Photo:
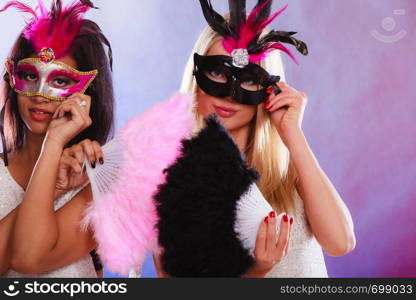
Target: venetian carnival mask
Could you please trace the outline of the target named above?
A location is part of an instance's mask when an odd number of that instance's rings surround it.
[[[287,8],[287,5],[271,15],[272,0],[257,0],[257,4],[248,16],[246,12],[246,0],[229,0],[230,15],[227,20],[214,10],[210,0],[199,0],[205,18],[211,28],[218,34],[223,37],[222,46],[231,56],[201,56],[194,53],[194,76],[200,88],[206,93],[212,96],[222,98],[231,96],[238,103],[249,105],[257,105],[265,101],[268,97],[268,88],[272,87],[276,95],[281,91],[276,84],[280,80],[280,76],[272,76],[258,64],[266,58],[269,52],[279,50],[286,53],[297,63],[296,59],[293,55],[282,43],[293,45],[297,51],[304,55],[308,54],[307,45],[301,40],[294,38],[295,32],[265,30],[268,25]]]
[[[235,67],[232,57],[223,55],[203,56],[194,53],[194,75],[199,87],[206,93],[212,96],[221,98],[232,97],[237,103],[248,105],[257,105],[263,102],[268,98],[269,94],[267,90],[269,86],[273,87],[276,95],[281,92],[276,84],[280,79],[280,77],[271,75],[265,70],[257,64],[250,63],[244,68]]]
[[[79,71],[61,62],[53,60],[48,63],[41,58],[27,58],[15,63],[9,59],[6,63],[6,68],[9,75],[11,87],[18,93],[27,96],[41,96],[51,100],[63,101],[69,96],[75,93],[84,93],[98,74],[97,70],[86,72]]]

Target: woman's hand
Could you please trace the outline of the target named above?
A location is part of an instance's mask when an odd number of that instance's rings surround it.
[[[163,251],[164,250],[159,250],[160,254],[153,254],[153,258],[156,274],[158,278],[171,278],[171,276],[166,273],[165,272],[162,267],[161,258],[161,251]]]
[[[71,147],[64,150],[60,160],[58,171],[58,175],[56,183],[56,189],[59,195],[67,191],[78,187],[87,182],[88,178],[83,168],[85,157],[87,157],[89,162],[94,169],[97,163],[103,164],[104,163],[102,150],[100,144],[96,141],[92,141],[87,139]]]
[[[52,140],[63,147],[73,138],[92,124],[92,121],[89,115],[91,100],[90,96],[79,93],[75,93],[69,97],[60,105],[59,105],[52,118],[52,120],[49,126],[46,139],[48,140]]]
[[[276,214],[273,210],[264,220],[260,226],[257,236],[254,252],[255,264],[244,277],[253,277],[260,278],[265,276],[277,264],[286,256],[288,249],[291,231],[293,224],[293,217],[290,218],[286,215],[283,216],[280,226],[279,236],[277,238]]]
[[[284,82],[278,82],[277,84],[282,92],[277,95],[273,94],[273,88],[268,89],[271,94],[265,104],[265,109],[270,112],[272,121],[279,133],[283,141],[288,148],[291,143],[291,139],[296,133],[300,132],[305,109],[307,102],[307,97],[305,93],[298,91]]]

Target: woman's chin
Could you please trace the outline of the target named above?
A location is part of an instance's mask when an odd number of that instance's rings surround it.
[[[49,124],[26,124],[29,125],[27,128],[30,133],[36,135],[46,135],[48,128]]]

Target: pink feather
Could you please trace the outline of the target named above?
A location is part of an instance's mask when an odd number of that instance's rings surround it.
[[[239,39],[237,40],[230,36],[224,38],[223,43],[223,47],[228,53],[232,53],[233,50],[241,48],[248,49],[250,42],[257,37],[261,35],[262,31],[277,17],[288,8],[287,4],[275,13],[265,20],[261,22],[256,22],[256,18],[259,13],[270,0],[260,5],[254,9],[247,18],[246,22],[243,23],[239,29]],[[273,50],[277,49],[282,51],[289,55],[294,61],[298,64],[297,60],[289,50],[284,46],[280,43],[270,43],[264,50],[263,52],[254,54],[250,54],[249,59],[250,62],[255,63],[259,62],[263,60],[267,57],[267,53]]]
[[[192,97],[187,95],[177,94],[170,99],[158,105],[149,111],[131,120],[120,132],[124,151],[124,161],[118,181],[108,194],[101,199],[96,199],[87,210],[83,223],[84,226],[92,225],[98,245],[98,252],[108,270],[122,274],[127,274],[133,268],[137,269],[144,261],[146,252],[158,253],[158,234],[155,228],[158,219],[155,204],[153,198],[159,184],[164,183],[165,177],[163,170],[173,163],[179,154],[181,147],[181,140],[190,136],[194,126],[194,118],[191,112]]]
[[[37,16],[36,12],[31,8],[25,4],[18,1],[12,1],[8,3],[1,9],[0,8],[0,12],[6,11],[8,8],[13,7],[22,12],[31,14],[35,19]]]
[[[28,6],[18,1],[10,1],[0,12],[4,11],[10,7],[14,7],[20,11],[26,13],[30,13],[33,17],[29,20],[28,25],[23,32],[24,36],[33,44],[37,53],[44,47],[52,48],[57,59],[67,55],[74,39],[78,34],[83,20],[83,16],[91,7],[79,1],[74,2],[70,5],[66,7],[53,19],[51,13],[47,11],[46,7],[43,0],[38,0],[38,9],[40,10],[40,14]]]
[[[41,16],[44,17],[46,17],[48,14],[46,7],[43,1],[42,0],[38,0],[39,7],[41,12]]]
[[[45,14],[45,7],[40,4],[41,9],[42,13],[40,17],[29,26],[24,32],[25,37],[33,43],[37,53],[44,47],[48,47],[54,50],[56,58],[60,58],[68,54],[68,52],[72,44],[73,40],[78,34],[83,20],[83,15],[91,8],[79,2],[75,2],[62,10],[60,14],[59,14],[54,21],[49,14]],[[39,4],[43,1],[39,0]]]
[[[228,53],[232,53],[233,50],[237,48],[237,41],[232,37],[225,37],[223,40],[222,44],[224,48]]]
[[[297,64],[299,64],[297,60],[290,50],[288,50],[285,46],[280,43],[273,43],[269,45],[266,50],[260,53],[256,54],[251,54],[249,58],[249,61],[253,63],[255,63],[259,62],[263,60],[267,57],[268,52],[273,51],[271,50],[277,49],[285,53],[290,56],[291,59]]]
[[[260,23],[256,23],[256,19],[257,15],[262,8],[266,5],[268,1],[264,2],[264,3],[253,10],[247,19],[247,21],[240,27],[239,34],[240,38],[239,39],[238,47],[247,48],[250,42],[255,38],[260,35],[265,28],[269,24],[278,16],[285,10],[287,9],[288,5],[286,5],[267,19]]]

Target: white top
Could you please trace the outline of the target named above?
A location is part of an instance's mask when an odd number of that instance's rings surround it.
[[[316,277],[328,277],[322,249],[312,233],[310,226],[306,218],[303,201],[297,193],[295,193],[295,202],[294,221],[287,256],[270,271],[265,277],[274,278]]]
[[[44,278],[92,278],[97,277],[92,258],[89,253],[79,260],[67,266],[42,274],[32,274],[28,275],[18,273],[12,270],[7,271],[3,276],[13,278],[21,277]],[[20,204],[23,198],[25,192],[22,188],[13,178],[4,164],[4,162],[0,157],[0,220],[6,216]],[[55,201],[55,210],[59,209],[75,196],[83,187],[72,190],[68,192]]]

